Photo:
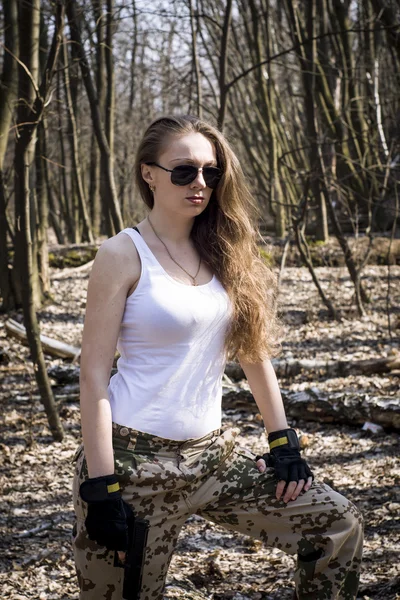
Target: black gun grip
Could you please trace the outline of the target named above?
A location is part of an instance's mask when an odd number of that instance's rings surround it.
[[[142,580],[142,575],[149,528],[149,521],[135,517],[133,526],[133,530],[129,532],[129,546],[124,567],[123,600],[139,600]]]

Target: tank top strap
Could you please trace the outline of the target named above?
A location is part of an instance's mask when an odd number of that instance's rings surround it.
[[[119,235],[123,233],[128,235],[131,239],[136,247],[141,260],[143,264],[150,264],[155,267],[159,268],[160,266],[158,262],[144,241],[138,229],[135,227],[133,228],[126,228],[119,232]]]

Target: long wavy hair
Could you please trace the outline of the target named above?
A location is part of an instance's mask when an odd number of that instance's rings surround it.
[[[275,275],[262,259],[256,241],[262,239],[256,224],[259,213],[248,188],[239,161],[223,134],[210,124],[194,116],[188,115],[159,117],[151,123],[144,134],[137,151],[135,166],[136,181],[144,203],[152,210],[154,203],[153,195],[141,174],[141,165],[151,162],[157,162],[171,136],[182,136],[194,132],[202,134],[215,145],[218,166],[223,172],[223,177],[212,194],[206,209],[195,218],[191,233],[191,238],[199,254],[215,274],[229,295],[233,310],[232,319],[225,338],[225,349],[228,360],[240,358],[252,364],[277,355],[279,348],[278,338],[280,329],[276,313],[277,284]]]

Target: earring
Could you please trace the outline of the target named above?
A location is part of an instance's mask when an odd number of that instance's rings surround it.
[[[149,184],[150,191],[153,193],[155,192],[155,187],[153,185]]]

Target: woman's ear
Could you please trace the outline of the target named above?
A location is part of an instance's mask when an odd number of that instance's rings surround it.
[[[144,181],[150,185],[152,185],[156,182],[154,180],[152,167],[146,164],[141,164],[141,173],[144,180]]]

